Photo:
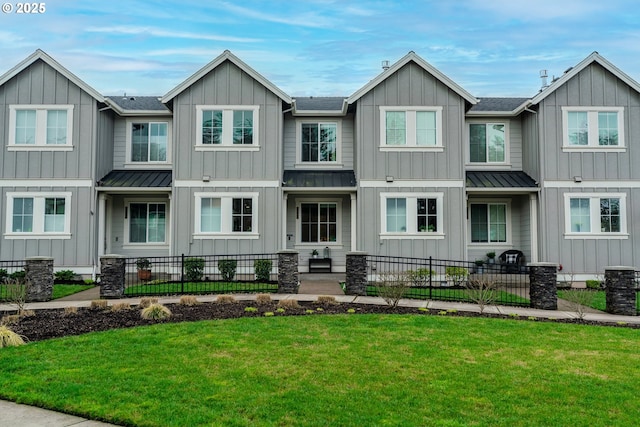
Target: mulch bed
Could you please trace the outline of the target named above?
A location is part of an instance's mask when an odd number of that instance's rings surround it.
[[[312,302],[299,302],[300,308],[287,308],[284,313],[277,312],[277,301],[257,305],[255,301],[241,301],[234,303],[202,303],[191,306],[176,304],[166,304],[173,314],[170,318],[162,321],[146,320],[141,318],[140,307],[134,306],[127,310],[115,311],[103,309],[79,308],[76,314],[67,314],[61,309],[49,309],[37,310],[35,316],[21,317],[17,323],[9,325],[11,329],[31,342],[66,336],[120,328],[127,328],[162,323],[174,323],[178,322],[247,317],[264,317],[264,313],[271,312],[275,316],[350,314],[399,314],[436,315],[501,318],[517,320],[533,321],[531,319],[509,315],[484,314],[458,311],[420,310],[416,308],[402,307],[393,308],[386,306],[344,303],[335,304]],[[557,320],[535,319],[535,321],[552,321],[564,323],[639,328],[640,325],[634,324],[592,322],[577,319],[567,320]],[[257,312],[245,312],[245,307],[255,307]],[[13,312],[0,312],[0,318]],[[312,315],[308,310],[314,310]]]

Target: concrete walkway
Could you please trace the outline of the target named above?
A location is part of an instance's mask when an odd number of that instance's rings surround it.
[[[0,426],[39,427],[65,427],[69,426],[94,427],[113,425],[84,419],[76,416],[53,412],[39,408],[0,400]],[[334,295],[337,301],[347,303],[385,305],[384,299],[377,297],[355,296],[344,295],[339,284],[343,277],[341,275],[301,275],[300,294],[272,294],[273,300],[292,299],[300,301],[315,301],[321,295]],[[561,309],[550,311],[519,307],[497,306],[487,306],[484,313],[491,313],[548,319],[575,319],[579,317],[577,313],[566,309],[560,304]],[[90,307],[91,300],[98,299],[99,291],[95,288],[67,297],[48,302],[28,303],[25,308],[34,310],[52,308],[79,307]],[[441,310],[453,310],[471,312],[480,312],[479,307],[475,304],[440,301],[404,299],[400,301],[400,306]],[[640,316],[619,316],[593,310],[584,314],[584,320],[612,323],[624,322],[630,324],[640,324]],[[139,304],[141,298],[129,298],[127,299],[108,300],[109,305],[124,302],[134,305]],[[254,294],[236,294],[236,299],[240,301],[248,301],[256,299]],[[160,297],[159,302],[167,304],[180,302],[178,297]],[[203,295],[197,297],[200,302],[214,302],[217,295]],[[0,312],[15,311],[15,306],[7,304],[0,304]]]

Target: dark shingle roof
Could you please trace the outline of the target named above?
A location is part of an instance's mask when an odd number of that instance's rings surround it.
[[[468,171],[466,174],[466,186],[469,188],[536,188],[538,186],[534,179],[522,171]]]
[[[167,188],[171,187],[172,179],[172,170],[113,170],[98,182],[98,187],[111,187],[134,188],[142,188],[146,187],[153,188]]]
[[[346,97],[302,97],[298,98],[295,98],[296,108],[297,111],[341,111]]]
[[[356,187],[356,181],[354,170],[341,170],[339,171],[285,171],[283,179],[283,187],[292,187],[296,188],[305,187],[327,188],[334,187]]]
[[[478,98],[479,102],[470,109],[471,112],[486,111],[506,112],[510,112],[514,110],[530,98],[522,98],[518,97],[512,98],[502,98],[498,97],[496,98],[490,97],[492,98]]]
[[[129,111],[164,111],[169,112],[165,105],[160,101],[160,97],[156,96],[110,96],[105,97],[119,106],[122,110]]]

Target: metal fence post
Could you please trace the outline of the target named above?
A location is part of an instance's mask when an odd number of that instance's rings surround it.
[[[185,257],[184,252],[181,256],[181,272],[180,276],[181,280],[181,293],[184,293],[184,278],[185,280],[184,271],[185,261]]]

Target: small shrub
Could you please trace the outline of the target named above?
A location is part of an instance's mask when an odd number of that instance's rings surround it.
[[[256,295],[256,304],[261,305],[269,304],[272,300],[270,295],[268,294],[260,294]]]
[[[1,325],[14,325],[18,323],[22,317],[18,314],[13,314],[11,315],[7,315],[3,316],[0,322]]]
[[[263,282],[270,281],[270,276],[272,269],[272,261],[267,259],[258,259],[254,261],[254,269],[256,277],[256,281]]]
[[[348,313],[352,314],[356,312],[356,310],[352,308],[350,308],[347,310],[347,314]]]
[[[25,344],[24,338],[18,334],[13,331],[5,325],[0,325],[0,348],[9,347],[13,347],[23,345]]]
[[[124,302],[120,302],[115,304],[110,308],[112,312],[119,312],[129,310],[131,309],[131,305],[128,303]]]
[[[228,304],[236,303],[237,302],[234,296],[232,295],[219,295],[216,299],[216,301],[217,303]]]
[[[153,304],[159,303],[158,302],[158,298],[154,297],[145,297],[141,298],[139,305],[142,308],[146,308]]]
[[[36,314],[35,310],[29,310],[23,309],[18,312],[18,315],[21,317],[34,317]]]
[[[68,306],[70,307],[65,307],[64,310],[63,315],[65,316],[69,316],[74,315],[78,313],[78,308],[74,306]]]
[[[264,315],[266,317],[270,317],[274,316],[274,313],[272,312],[265,312]]]
[[[378,296],[382,297],[389,306],[393,308],[397,307],[401,298],[403,297],[410,286],[410,275],[404,272],[390,272],[380,274],[380,281],[377,285],[377,292]]]
[[[137,270],[149,270],[151,267],[151,261],[147,258],[138,258],[136,261],[136,266]]]
[[[531,321],[535,321],[536,319],[537,318],[533,316],[529,316],[527,319]]]
[[[25,282],[25,280],[16,278],[12,278],[11,274],[4,285],[5,293],[5,300],[9,303],[15,305],[18,312],[22,311],[24,309],[29,291],[30,282]]]
[[[290,309],[297,309],[301,308],[297,300],[288,299],[284,299],[279,301],[277,306],[281,308]]]
[[[194,306],[198,304],[199,304],[199,302],[195,296],[191,295],[185,295],[180,297],[179,304],[181,305],[190,306]]]
[[[278,313],[283,313],[287,311],[284,308],[280,307],[276,309],[277,314]]]
[[[308,309],[304,311],[306,312],[304,313],[309,314],[314,314],[315,312],[314,310]]]
[[[494,304],[498,295],[496,283],[493,281],[481,279],[479,280],[472,280],[465,282],[466,292],[467,295],[470,300],[478,305],[481,313],[485,310],[486,306]]]
[[[146,320],[163,320],[169,318],[172,314],[170,310],[165,306],[161,304],[155,303],[143,309],[141,313],[141,317]]]
[[[438,312],[438,315],[445,316],[448,314],[446,310],[442,310]]]
[[[445,268],[445,275],[448,281],[453,282],[454,286],[461,286],[467,279],[469,275],[469,271],[467,268],[455,266],[450,266]]]
[[[8,277],[8,272],[6,269],[2,268],[1,270],[0,268],[0,282],[5,282]]]
[[[75,280],[77,275],[74,271],[70,270],[61,270],[54,273],[54,279],[58,281],[71,281]]]
[[[204,273],[205,262],[204,258],[186,258],[184,264],[185,277],[187,281],[201,281]]]
[[[430,278],[434,275],[434,271],[427,268],[418,268],[420,269],[406,271],[410,279],[414,286],[428,286],[429,284]]]
[[[450,313],[454,314],[458,312],[458,310],[454,309],[448,309],[446,310],[449,314]]]
[[[601,283],[599,280],[586,280],[585,284],[586,284],[587,289],[594,289],[598,290],[602,288]]]
[[[586,308],[592,305],[595,297],[595,293],[587,290],[575,289],[571,290],[564,291],[563,298],[564,300],[568,301],[571,309],[576,312],[578,319],[584,319],[586,312]]]
[[[90,304],[90,308],[95,310],[100,309],[106,309],[108,306],[108,301],[106,300],[92,300]]]
[[[89,285],[94,286],[96,285],[96,282],[92,279],[84,279],[83,281],[85,285]]]
[[[418,310],[422,312],[428,312],[428,308],[424,307],[419,307]]]
[[[316,302],[320,304],[325,304],[334,305],[338,304],[335,297],[330,295],[321,295],[317,297],[317,301]]]
[[[509,313],[508,316],[512,318],[517,318],[520,316],[516,313]]]
[[[245,307],[244,311],[248,313],[253,313],[258,311],[259,310],[255,307]]]
[[[325,310],[321,307],[317,307],[316,310],[318,312],[322,312]]]
[[[218,261],[218,268],[222,277],[222,281],[232,281],[235,277],[237,265],[237,261],[235,260],[224,259]]]
[[[9,279],[16,280],[21,280],[25,278],[26,276],[26,272],[23,270],[19,270],[9,274]]]

